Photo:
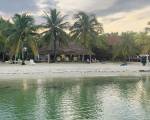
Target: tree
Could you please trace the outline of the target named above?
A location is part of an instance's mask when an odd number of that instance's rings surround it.
[[[95,16],[96,15],[89,15],[83,12],[79,12],[79,13],[74,15],[75,22],[71,28],[70,29],[71,32],[70,33],[71,37],[81,44],[84,47],[90,51],[91,51],[92,47],[97,44],[98,36],[99,35],[103,32],[103,28],[101,23],[98,22]]]
[[[143,32],[139,33],[136,39],[137,41],[137,43],[141,49],[141,52],[145,54],[150,54],[150,33],[149,35],[150,31],[150,21],[146,24],[149,25],[145,28],[145,32]]]
[[[136,36],[135,41],[136,39],[136,44],[137,44],[139,48],[141,53],[146,54],[150,54],[150,35],[147,34],[147,32],[140,32],[142,33],[138,33]]]
[[[145,32],[147,33],[150,32],[150,22],[147,23],[148,27],[145,28]]]
[[[43,34],[43,38],[47,44],[49,44],[50,49],[53,48],[54,60],[55,63],[56,61],[57,48],[62,45],[66,45],[68,40],[68,36],[65,30],[66,29],[68,28],[68,22],[65,21],[66,16],[62,16],[60,12],[55,9],[51,9],[50,12],[45,12],[45,16],[44,17],[46,21],[46,24],[44,25],[43,26],[45,30],[42,34]]]
[[[112,58],[111,51],[113,50],[111,50],[109,45],[108,44],[107,36],[109,36],[107,34],[103,34],[98,36],[97,44],[93,47],[92,46],[92,51],[95,55],[95,57],[99,60],[110,60],[108,59]]]
[[[7,38],[0,32],[0,53],[2,54],[3,58],[2,58],[4,62],[5,56],[6,46],[6,42]]]
[[[134,36],[136,34],[132,33],[127,33],[129,32],[125,33],[122,33],[121,35],[121,39],[118,44],[115,45],[113,49],[113,54],[114,58],[119,57],[124,58],[125,62],[127,58],[131,56],[136,55],[138,52],[137,45],[136,47]]]
[[[0,20],[0,53],[2,54],[3,58],[2,58],[4,62],[5,60],[5,55],[8,50],[8,45],[7,42],[8,44],[7,38],[8,34],[7,30],[10,26],[11,28],[11,23],[7,20],[6,20],[1,17]]]
[[[22,65],[26,64],[25,63],[24,52],[24,47],[28,47],[27,46],[31,48],[33,53],[35,54],[33,55],[37,55],[38,53],[37,46],[37,42],[36,40],[37,34],[36,32],[37,28],[34,24],[34,20],[33,17],[25,13],[21,14],[22,15],[18,14],[14,14],[16,15],[12,18],[13,24],[13,25],[9,30],[8,28],[9,34],[9,38],[8,36],[9,42],[10,45],[11,43],[11,56],[15,55],[15,59],[20,52],[21,52],[22,56]]]

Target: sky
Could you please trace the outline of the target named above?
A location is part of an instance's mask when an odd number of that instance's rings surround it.
[[[147,25],[148,21],[150,21],[150,0],[0,0],[0,16],[2,16],[7,19],[9,19],[16,13],[20,13],[27,12],[32,14],[35,18],[37,23],[42,23],[44,19],[40,16],[44,16],[44,11],[50,10],[48,9],[56,8],[62,12],[60,13],[70,16],[69,18],[68,16],[68,21],[71,21],[73,14],[79,12],[77,11],[82,11],[86,12],[90,14],[95,14],[100,22],[103,24],[104,30],[106,32],[119,32],[132,31],[139,32],[144,31],[144,30]]]

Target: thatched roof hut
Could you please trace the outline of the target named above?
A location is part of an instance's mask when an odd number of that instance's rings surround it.
[[[68,55],[93,55],[93,52],[85,48],[77,43],[73,41],[72,41],[70,42],[69,42],[67,46],[61,46],[57,47],[57,52],[56,50],[57,55],[63,54]],[[39,51],[40,54],[49,54],[53,55],[54,52],[52,48],[51,49],[47,46],[45,46],[39,49]]]

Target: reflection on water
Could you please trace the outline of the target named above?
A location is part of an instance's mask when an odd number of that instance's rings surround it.
[[[135,77],[105,77],[101,78],[93,78],[81,79],[77,78],[65,79],[50,79],[44,80],[40,79],[36,80],[26,80],[28,79],[20,80],[0,80],[0,120],[52,120],[50,119],[59,120],[78,120],[82,119],[103,120],[150,120],[150,78],[148,77],[135,78]]]

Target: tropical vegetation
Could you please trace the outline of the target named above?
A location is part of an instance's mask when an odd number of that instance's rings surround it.
[[[38,34],[36,32],[37,28],[34,24],[34,20],[33,17],[25,13],[21,15],[20,14],[16,14],[12,19],[13,23],[12,21],[12,28],[11,26],[8,30],[9,33],[8,38],[9,44],[11,44],[10,49],[10,57],[13,58],[11,57],[15,56],[15,60],[16,60],[17,56],[18,58],[20,53],[22,57],[22,64],[26,64],[24,62],[25,58],[24,53],[26,49],[27,46],[31,48],[34,54],[37,55],[38,53],[37,43],[36,39]]]
[[[86,50],[87,48],[89,55],[92,50],[92,48],[98,44],[98,37],[101,33],[102,35],[103,29],[102,24],[98,22],[97,17],[96,19],[95,15],[89,15],[84,12],[80,12],[74,15],[75,23],[71,26],[70,31],[70,35],[72,39],[78,41],[76,42],[80,43]],[[83,61],[84,59],[84,54],[82,60]]]
[[[22,59],[22,64],[24,64],[25,58],[25,50],[31,53],[29,57],[34,56],[39,56],[39,49],[44,46],[46,46],[50,49],[49,54],[53,54],[53,62],[56,62],[56,59],[59,47],[63,46],[67,46],[70,41],[73,41],[79,44],[84,48],[88,50],[88,54],[93,53],[99,59],[105,58],[107,60],[126,60],[132,56],[136,56],[142,54],[150,54],[150,35],[149,33],[150,27],[149,28],[150,23],[148,21],[148,25],[145,29],[145,31],[139,33],[135,32],[113,33],[104,33],[103,25],[97,20],[96,16],[92,14],[88,14],[84,12],[79,12],[74,15],[73,19],[74,23],[69,23],[66,15],[62,15],[61,12],[54,9],[50,9],[52,10],[44,12],[44,17],[45,23],[36,25],[33,16],[26,13],[20,14],[15,14],[10,21],[5,19],[1,17],[0,20],[0,57],[4,62],[7,58],[16,60],[18,59]]]
[[[48,12],[45,12],[45,16],[44,17],[46,21],[46,22],[43,26],[43,27],[45,30],[42,34],[43,39],[49,46],[49,47],[53,49],[54,58],[54,62],[56,62],[56,55],[58,47],[60,47],[62,45],[66,45],[68,41],[69,37],[65,30],[67,29],[69,24],[65,21],[65,17],[67,16],[62,16],[59,11],[55,10],[57,9],[53,9]]]

